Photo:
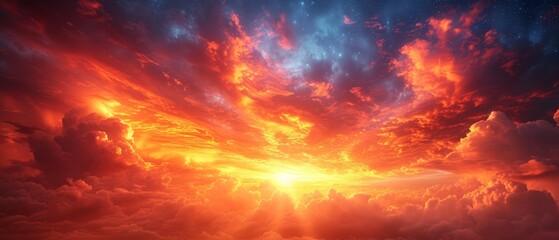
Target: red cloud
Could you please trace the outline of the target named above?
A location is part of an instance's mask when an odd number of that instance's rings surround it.
[[[80,179],[89,176],[102,176],[131,167],[145,168],[145,163],[135,152],[130,128],[116,119],[105,119],[101,116],[93,114],[81,117],[77,112],[70,112],[63,118],[62,135],[53,138],[45,136],[30,136],[29,145],[34,155],[37,167],[43,173],[46,180],[56,186],[65,183],[67,178]]]
[[[9,238],[31,238],[84,239],[99,238],[172,239],[185,236],[204,239],[267,238],[337,239],[345,237],[387,239],[402,237],[421,239],[455,238],[478,239],[553,239],[558,236],[559,212],[555,199],[545,191],[530,190],[522,183],[497,178],[484,184],[471,178],[451,184],[436,185],[424,190],[388,191],[384,193],[346,195],[331,189],[327,195],[317,192],[306,194],[297,205],[293,198],[264,183],[254,186],[241,185],[236,179],[223,177],[218,174],[179,166],[153,165],[149,168],[135,155],[129,128],[117,119],[100,117],[96,115],[81,115],[71,111],[63,120],[63,134],[50,141],[35,142],[33,147],[38,165],[29,165],[55,182],[65,176],[68,180],[56,188],[32,175],[5,178],[11,173],[24,170],[1,168],[0,183],[0,204],[11,207],[2,210],[0,235]],[[494,113],[488,120],[472,126],[473,132],[461,144],[474,139],[480,141],[480,137],[497,137],[504,129],[512,130],[516,127],[500,113]],[[45,166],[65,161],[67,165],[79,170],[73,173]],[[537,132],[537,128],[550,126],[529,124],[517,126],[517,131]],[[37,149],[56,149],[52,144],[60,146],[57,154],[66,158],[56,159]],[[105,168],[92,167],[89,161],[94,161]],[[93,155],[107,158],[87,158]],[[469,151],[478,149],[471,145]],[[56,172],[61,178],[52,177]],[[489,135],[481,131],[492,131]]]
[[[77,10],[79,13],[84,15],[90,17],[96,21],[101,22],[109,21],[110,19],[109,15],[104,11],[103,6],[102,4],[95,0],[79,0],[78,2],[78,6]]]
[[[498,174],[528,182],[532,186],[552,192],[555,196],[559,196],[559,188],[553,185],[559,175],[559,149],[555,146],[559,146],[559,127],[543,120],[534,121],[523,123],[513,123],[503,112],[492,112],[487,119],[477,122],[471,126],[468,134],[460,140],[453,151],[440,161],[428,161],[419,165],[444,169],[465,174],[473,174],[480,173],[484,175]]]
[[[355,23],[349,16],[345,15],[343,17],[343,23],[346,25],[351,25]]]
[[[279,36],[278,45],[285,50],[290,50],[294,48],[293,37],[293,33],[290,24],[286,21],[286,17],[285,14],[281,14],[279,20],[276,24],[276,31]]]
[[[559,145],[559,128],[546,121],[541,120],[524,123],[516,124],[507,118],[506,114],[499,112],[492,112],[486,120],[475,123],[470,127],[470,131],[465,138],[461,139],[454,152],[447,156],[448,161],[457,161],[459,165],[470,165],[474,167],[486,169],[492,169],[496,171],[511,171],[516,169],[521,165],[531,161],[539,162],[546,165],[555,166],[559,166],[559,150],[554,147]]]

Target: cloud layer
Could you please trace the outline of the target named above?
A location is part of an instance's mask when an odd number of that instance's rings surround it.
[[[76,112],[69,112],[64,118],[60,136],[28,135],[28,141],[35,158],[29,162],[16,162],[2,169],[2,235],[8,238],[45,239],[167,239],[198,238],[207,239],[284,238],[335,239],[345,238],[390,239],[399,237],[417,239],[449,238],[454,239],[553,239],[559,236],[559,211],[556,200],[546,191],[528,189],[525,183],[501,177],[483,183],[473,178],[465,178],[454,183],[439,184],[423,189],[406,189],[390,188],[378,194],[364,193],[342,194],[333,189],[323,193],[317,191],[304,194],[298,202],[269,181],[254,185],[241,184],[238,179],[182,165],[156,164],[143,161],[134,151],[133,139],[128,126],[115,118],[105,118],[94,114],[80,115]],[[483,142],[479,137],[501,138],[500,134],[528,126],[554,127],[548,123],[544,125],[522,124],[516,126],[501,113],[494,112],[488,119],[472,125],[470,134],[461,140],[456,152],[465,151],[465,146],[473,147],[470,142]],[[449,161],[462,161],[462,166],[479,160],[474,157],[467,161],[462,156],[452,159],[449,154]],[[484,150],[500,151],[501,143],[485,145]],[[523,161],[509,160],[519,165],[518,170],[535,160]],[[493,134],[483,134],[477,131],[501,131]],[[504,161],[488,155],[487,161]],[[498,166],[498,163],[481,162],[490,166]],[[480,152],[468,149],[475,157]]]

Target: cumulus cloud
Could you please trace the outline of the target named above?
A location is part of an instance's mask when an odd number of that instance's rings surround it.
[[[307,204],[295,207],[285,198],[278,197],[271,200],[276,202],[271,207],[269,202],[263,203],[254,214],[259,220],[259,224],[252,222],[248,225],[255,236],[271,231],[275,231],[285,237],[297,236],[306,234],[317,239],[336,239],[345,238],[368,239],[392,239],[396,238],[427,239],[549,239],[558,236],[559,232],[554,226],[559,222],[559,213],[556,202],[548,192],[529,190],[522,183],[496,179],[484,184],[470,179],[447,185],[439,185],[429,188],[422,196],[411,201],[406,201],[404,196],[356,194],[348,197],[332,190],[325,196],[315,194]],[[383,200],[392,203],[399,200],[405,203],[398,205],[384,205]]]
[[[70,111],[62,120],[62,127],[59,135],[52,136],[45,133],[31,133],[28,137],[29,145],[34,157],[31,162],[17,161],[1,169],[0,187],[3,191],[0,197],[2,229],[0,235],[9,238],[24,237],[28,239],[95,239],[99,238],[110,239],[135,238],[142,239],[167,239],[161,232],[186,234],[193,236],[209,230],[205,228],[218,217],[217,209],[207,210],[195,200],[198,187],[204,187],[209,189],[205,197],[215,197],[208,203],[225,200],[224,196],[236,188],[236,184],[227,184],[219,188],[216,194],[211,193],[222,181],[218,178],[208,178],[211,172],[189,169],[184,166],[152,165],[143,160],[136,152],[130,127],[116,118],[107,118],[97,114],[84,114],[78,111]],[[172,180],[180,182],[180,189],[174,192],[167,189]],[[240,204],[250,204],[250,193],[243,192]],[[238,205],[233,205],[232,201],[223,203],[237,210],[243,209]],[[175,219],[175,215],[182,220]]]
[[[83,116],[74,111],[66,114],[62,121],[62,134],[54,137],[50,136],[29,135],[29,146],[34,156],[34,164],[48,182],[56,186],[64,184],[67,178],[76,179],[82,179],[88,176],[102,176],[134,167],[144,168],[145,164],[141,157],[136,154],[132,137],[132,132],[129,126],[114,118],[108,118],[95,114],[91,114]]]
[[[559,128],[544,120],[540,120],[523,123],[514,123],[503,112],[491,112],[487,119],[475,123],[469,128],[469,132],[457,145],[455,150],[446,157],[445,162],[450,167],[462,168],[468,166],[467,170],[478,169],[483,169],[510,173],[516,171],[531,171],[527,169],[547,167],[555,167],[559,166],[559,151],[556,146],[559,146]]]
[[[131,129],[118,119],[71,111],[64,116],[60,133],[52,137],[38,132],[29,133],[29,142],[35,158],[30,162],[13,162],[12,166],[1,168],[0,189],[0,202],[3,207],[0,212],[1,236],[9,238],[44,239],[120,239],[124,238],[147,239],[174,239],[183,237],[205,239],[339,239],[348,237],[370,239],[392,239],[400,237],[419,239],[447,238],[462,239],[552,239],[558,236],[559,212],[556,201],[548,192],[529,189],[524,183],[498,178],[482,183],[472,178],[449,184],[439,184],[423,190],[389,191],[377,194],[359,193],[345,194],[332,189],[327,194],[316,191],[306,194],[298,200],[269,184],[241,185],[238,179],[207,170],[196,169],[180,164],[149,164],[135,153]],[[486,149],[465,142],[489,137],[492,142],[505,139],[498,134],[514,131],[521,135],[536,132],[531,128],[550,127],[544,124],[515,125],[501,113],[494,112],[487,120],[474,125],[471,132],[458,149],[476,152]],[[489,146],[499,149],[510,140]],[[489,160],[504,161],[488,153]]]
[[[559,128],[546,120],[539,120],[520,123],[511,121],[503,112],[490,112],[486,120],[482,120],[471,125],[466,136],[455,145],[453,150],[441,160],[422,161],[417,165],[424,167],[442,169],[466,175],[471,174],[488,177],[496,174],[528,183],[532,187],[549,191],[556,197],[559,196],[559,188],[553,184],[559,177]]]

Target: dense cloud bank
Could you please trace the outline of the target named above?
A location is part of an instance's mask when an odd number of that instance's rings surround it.
[[[34,157],[30,162],[18,161],[1,169],[1,235],[6,239],[213,239],[263,238],[322,239],[392,239],[396,238],[425,239],[441,238],[456,239],[552,239],[559,237],[559,210],[556,201],[549,192],[528,189],[525,183],[495,176],[493,180],[481,182],[473,178],[466,178],[454,183],[436,185],[428,188],[405,191],[394,190],[379,194],[358,193],[346,195],[336,191],[308,193],[298,201],[266,182],[253,186],[242,185],[234,178],[223,176],[219,173],[190,168],[184,165],[151,164],[136,154],[131,129],[118,119],[91,114],[80,115],[76,112],[69,112],[62,121],[62,128],[56,136],[34,133],[28,134],[28,142]],[[472,125],[470,134],[460,142],[456,151],[465,151],[464,146],[477,146],[467,143],[482,140],[480,130],[502,132],[503,128],[518,130],[526,126],[553,127],[548,123],[526,123],[515,125],[500,113],[495,112],[486,120]],[[502,145],[498,142],[483,149],[498,151]],[[477,158],[472,158],[456,165],[476,163]],[[500,139],[500,135],[494,132],[483,136]],[[504,161],[486,154],[488,161]],[[478,157],[480,152],[469,149],[471,153]],[[523,163],[511,159],[511,163]],[[462,161],[463,155],[455,161]]]

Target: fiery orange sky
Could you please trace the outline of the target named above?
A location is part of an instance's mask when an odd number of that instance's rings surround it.
[[[0,239],[559,239],[559,24],[559,5],[551,1],[502,3],[490,1],[454,3],[443,1],[112,1],[81,0],[50,3],[39,1],[4,1],[0,3]]]

